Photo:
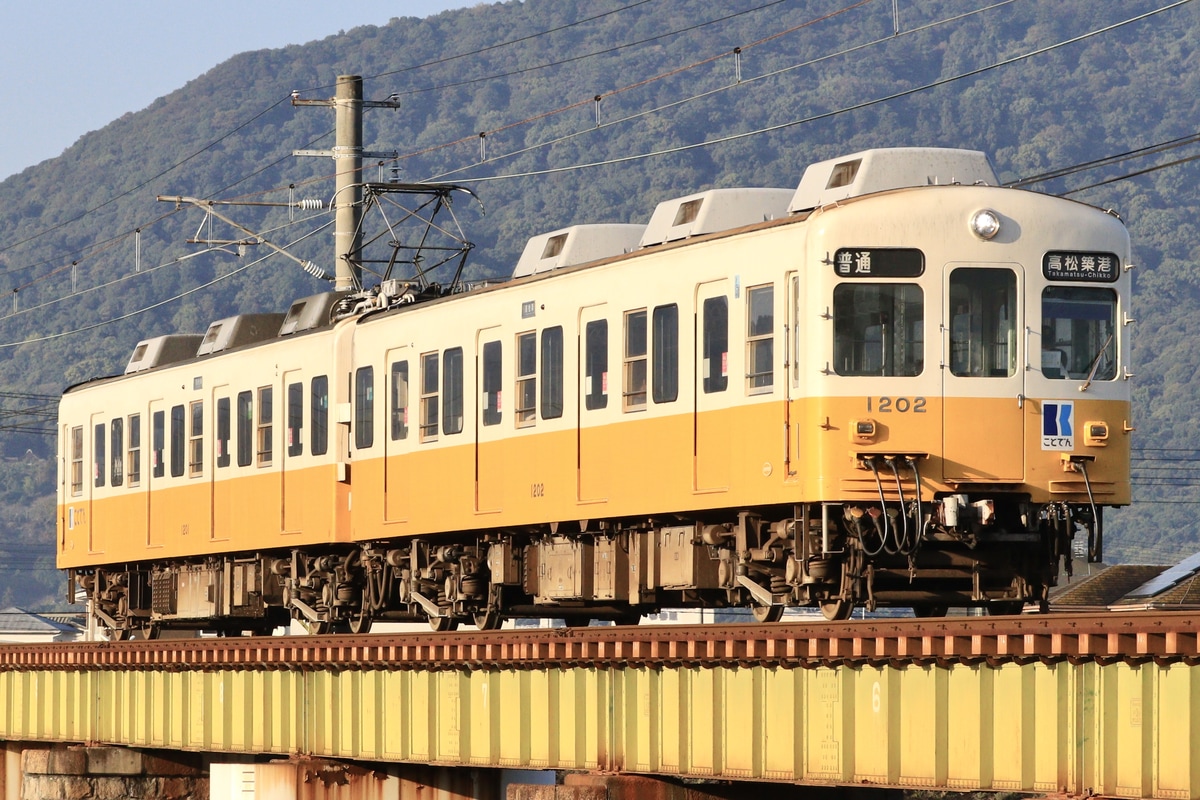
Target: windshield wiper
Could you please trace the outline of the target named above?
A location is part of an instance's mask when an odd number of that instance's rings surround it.
[[[1112,341],[1115,333],[1115,328],[1109,335],[1091,363],[1087,379],[1079,388],[1081,392],[1086,391],[1092,383],[1101,361],[1109,345]]]

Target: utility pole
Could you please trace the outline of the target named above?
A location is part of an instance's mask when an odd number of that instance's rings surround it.
[[[334,243],[335,247],[335,291],[361,289],[361,262],[358,256],[361,249],[361,225],[363,194],[362,157],[395,157],[396,153],[367,153],[362,150],[363,131],[362,114],[363,107],[400,108],[397,100],[363,101],[362,77],[357,75],[339,75],[337,79],[335,96],[328,100],[302,100],[295,91],[292,96],[292,106],[332,106],[335,111],[335,146],[331,151],[295,150],[295,156],[328,156],[334,159],[336,180],[333,207],[335,215]]]

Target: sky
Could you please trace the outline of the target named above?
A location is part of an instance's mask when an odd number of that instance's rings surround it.
[[[85,134],[101,128],[128,112],[137,112],[239,52],[306,43],[366,24],[381,25],[398,16],[425,17],[448,9],[476,5],[478,0],[232,0],[110,0],[48,0],[44,2],[5,0],[0,5],[0,159],[0,180],[63,152]]]

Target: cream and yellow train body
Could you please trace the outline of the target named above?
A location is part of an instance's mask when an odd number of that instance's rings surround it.
[[[467,293],[349,316],[331,325],[72,388],[61,401],[58,560],[84,586],[102,623],[118,633],[167,625],[264,630],[292,616],[319,628],[363,628],[373,618],[430,618],[440,628],[464,619],[486,627],[516,615],[628,619],[660,606],[750,606],[765,620],[787,605],[819,605],[832,617],[861,605],[907,605],[932,614],[956,604],[1009,609],[1044,598],[1079,532],[1099,558],[1103,507],[1129,503],[1129,238],[1117,217],[1072,201],[985,185],[922,185],[885,189],[530,276]]]

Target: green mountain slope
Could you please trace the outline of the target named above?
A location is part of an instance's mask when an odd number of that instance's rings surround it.
[[[1140,0],[1107,5],[1079,0],[1021,0],[969,7],[947,0],[891,1],[658,0],[638,3],[525,0],[360,28],[307,45],[241,54],[146,108],[85,136],[62,155],[0,183],[0,278],[11,299],[0,307],[0,390],[56,393],[76,381],[120,371],[137,339],[170,331],[202,332],[211,320],[241,312],[285,309],[291,299],[323,289],[320,283],[263,247],[204,253],[184,241],[203,231],[199,212],[154,202],[157,194],[281,201],[294,197],[330,198],[330,160],[291,157],[293,149],[332,147],[332,113],[322,108],[293,108],[289,97],[328,98],[338,74],[362,74],[369,99],[398,95],[402,109],[366,111],[366,147],[403,156],[368,178],[462,180],[481,197],[486,214],[461,201],[454,210],[477,246],[470,259],[472,276],[506,275],[529,236],[577,222],[645,221],[657,201],[704,188],[745,185],[794,187],[806,163],[873,146],[938,145],[986,150],[1005,182],[1194,134],[1200,101],[1197,6]],[[1071,195],[1120,212],[1131,228],[1137,260],[1136,441],[1139,451],[1135,506],[1108,516],[1108,554],[1112,560],[1174,561],[1200,546],[1200,532],[1191,521],[1200,489],[1161,485],[1161,477],[1196,474],[1191,432],[1200,422],[1200,395],[1191,386],[1199,367],[1200,279],[1192,267],[1199,168],[1186,162]],[[0,461],[0,485],[9,503],[0,551],[41,556],[34,569],[15,558],[5,577],[15,600],[28,606],[54,602],[62,579],[45,565],[52,556],[52,438],[9,433],[0,438],[0,454],[15,458],[29,449],[44,462]],[[305,237],[295,251],[333,270],[326,214],[299,223],[284,209],[256,207],[228,211],[281,245]],[[1197,154],[1193,145],[1035,185],[1039,191],[1062,192]]]

